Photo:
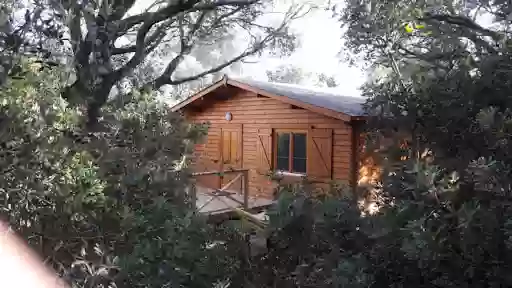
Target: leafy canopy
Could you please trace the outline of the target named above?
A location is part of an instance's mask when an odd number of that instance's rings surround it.
[[[131,81],[132,88],[150,90],[159,89],[167,85],[176,85],[196,80],[221,70],[249,56],[257,54],[267,49],[286,54],[292,51],[297,38],[289,32],[289,22],[300,16],[302,6],[292,6],[282,16],[279,23],[265,24],[261,19],[271,7],[271,2],[262,0],[218,1],[157,1],[145,4],[134,1],[75,1],[57,1],[33,0],[20,7],[14,3],[2,4],[2,15],[1,48],[4,54],[32,53],[57,63],[64,63],[71,75],[63,89],[63,96],[70,104],[84,106],[90,125],[98,121],[100,110],[116,91],[112,89],[137,74],[136,81]],[[246,35],[246,47],[228,57],[224,55],[219,63],[205,60],[220,59],[215,53],[226,48],[225,43],[241,35]],[[211,62],[210,66],[194,74],[180,76],[176,73],[185,60],[191,57]],[[162,55],[167,63],[158,69],[153,69],[149,75],[138,73],[140,67],[147,67],[150,62],[160,62]]]

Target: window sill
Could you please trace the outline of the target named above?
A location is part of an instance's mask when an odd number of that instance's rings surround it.
[[[275,174],[279,176],[284,176],[301,177],[305,177],[306,175],[306,173],[289,172],[287,171],[275,171]]]

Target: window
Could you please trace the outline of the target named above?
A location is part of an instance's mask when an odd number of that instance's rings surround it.
[[[276,170],[297,173],[306,173],[307,159],[307,153],[306,149],[307,143],[307,134],[304,132],[292,132],[286,131],[280,132],[276,132],[276,141],[275,166]]]

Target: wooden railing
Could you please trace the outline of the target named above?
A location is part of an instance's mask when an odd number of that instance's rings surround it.
[[[245,210],[249,209],[249,169],[232,169],[232,170],[199,172],[192,173],[192,177],[196,178],[202,176],[217,176],[221,177],[221,178],[227,174],[235,174],[236,176],[221,188],[206,192],[208,195],[212,196],[207,202],[197,209],[199,211],[207,205],[216,199],[217,199],[223,202],[229,207],[231,206],[225,202],[221,197],[225,197],[243,206],[244,211]],[[239,180],[242,181],[241,189],[240,193],[228,190],[231,186]],[[197,199],[197,193],[196,189],[192,189],[192,193],[191,197],[195,200]],[[239,194],[243,195],[243,201],[241,201],[232,195]]]
[[[193,177],[208,176],[216,175],[222,177],[226,174],[236,174],[238,175],[220,189],[213,189],[209,192],[206,193],[212,197],[200,207],[196,207],[196,211],[198,212],[214,200],[217,199],[226,204],[230,211],[236,213],[241,219],[245,219],[257,230],[263,230],[267,225],[266,221],[264,221],[256,217],[250,212],[253,207],[250,207],[249,198],[249,169],[231,169],[233,170],[219,171],[197,172],[192,174]],[[232,196],[235,194],[241,194],[236,192],[228,191],[228,188],[232,186],[239,178],[242,182],[240,193],[243,195],[243,201],[240,201]],[[242,206],[242,208],[232,206],[225,202],[221,197],[226,197]],[[191,193],[194,200],[197,201],[196,189],[192,189]]]

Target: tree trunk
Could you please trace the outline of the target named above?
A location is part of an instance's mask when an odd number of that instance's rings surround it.
[[[111,90],[113,86],[113,83],[107,79],[103,79],[102,85],[98,87],[90,87],[87,83],[93,81],[82,81],[78,80],[70,86],[66,87],[62,93],[62,97],[71,105],[76,106],[83,106],[86,113],[84,123],[87,131],[95,131],[98,129],[99,119],[101,116],[101,109],[106,103]]]

